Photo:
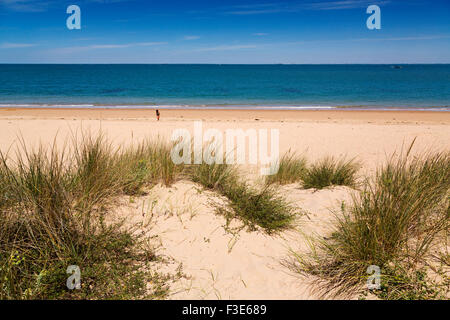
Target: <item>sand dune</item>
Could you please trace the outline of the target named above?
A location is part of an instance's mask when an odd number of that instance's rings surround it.
[[[288,257],[288,249],[304,250],[306,246],[299,230],[307,234],[328,235],[333,210],[338,209],[342,201],[348,201],[353,190],[345,187],[332,188],[319,191],[303,190],[296,184],[281,187],[280,192],[299,209],[297,230],[291,230],[275,236],[269,236],[261,232],[249,232],[242,230],[231,232],[225,228],[226,220],[221,216],[216,215],[212,201],[224,201],[219,196],[191,182],[181,180],[169,188],[157,186],[146,195],[138,198],[123,197],[120,209],[115,213],[131,224],[142,223],[141,231],[155,237],[159,254],[168,258],[168,263],[155,264],[156,268],[166,272],[175,272],[180,268],[185,277],[171,285],[170,299],[317,299],[314,288],[309,286],[310,279],[299,278],[281,263]],[[375,113],[353,113],[348,111],[315,113],[311,112],[283,113],[258,112],[259,114],[214,112],[162,112],[163,119],[158,123],[150,114],[144,119],[142,112],[74,110],[65,111],[1,110],[0,115],[0,150],[5,152],[22,137],[27,145],[35,147],[38,142],[51,143],[56,133],[58,143],[62,143],[72,133],[80,132],[81,128],[95,132],[101,129],[115,143],[132,143],[148,137],[169,139],[172,131],[179,128],[191,129],[194,120],[203,119],[204,127],[223,131],[229,128],[276,128],[280,130],[280,155],[289,150],[305,153],[311,162],[326,155],[354,157],[361,161],[363,167],[360,173],[368,175],[392,153],[399,150],[416,138],[414,153],[426,150],[450,150],[450,113],[381,112]],[[248,165],[241,168],[246,180],[258,183],[257,167]],[[240,222],[234,221],[231,227],[238,227]]]
[[[170,259],[168,264],[155,264],[160,271],[174,273],[180,266],[185,277],[172,285],[170,299],[317,299],[309,278],[300,278],[282,263],[289,258],[288,253],[290,249],[300,250],[305,249],[304,239],[299,230],[311,234],[327,234],[332,214],[331,210],[339,208],[341,201],[348,199],[352,189],[341,187],[314,192],[310,190],[301,190],[297,184],[283,187],[282,194],[287,194],[290,201],[301,209],[297,218],[298,228],[275,236],[269,236],[263,232],[248,232],[244,229],[240,229],[241,224],[237,221],[233,221],[230,232],[226,227],[225,217],[216,215],[211,201],[223,201],[211,191],[201,191],[201,187],[190,182],[181,181],[169,188],[158,186],[151,190],[149,194],[133,203],[125,203],[117,215],[122,218],[126,218],[129,223],[141,223],[147,235],[156,237],[159,246],[158,253]]]

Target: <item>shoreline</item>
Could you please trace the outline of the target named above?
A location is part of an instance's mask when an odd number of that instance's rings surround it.
[[[255,110],[302,111],[339,110],[362,111],[419,111],[450,112],[450,105],[435,105],[417,106],[395,105],[388,106],[382,105],[315,105],[297,105],[275,104],[269,104],[265,105],[261,104],[170,104],[96,104],[89,103],[59,104],[46,104],[20,103],[14,104],[0,103],[0,109],[91,109],[114,110],[154,110],[156,109],[167,110],[245,110],[250,111]]]
[[[351,121],[395,123],[431,123],[450,124],[450,113],[446,111],[390,110],[358,110],[338,109],[316,110],[266,110],[204,109],[166,109],[160,108],[161,116],[161,121],[168,120],[222,120],[283,121],[289,122],[296,121]],[[0,108],[0,119],[69,119],[92,120],[155,120],[155,109],[109,109],[87,108]]]

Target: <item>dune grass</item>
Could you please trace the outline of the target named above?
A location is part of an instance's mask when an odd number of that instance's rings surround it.
[[[192,181],[200,184],[207,189],[223,192],[231,185],[236,184],[239,179],[237,170],[234,166],[226,164],[208,164],[203,162],[203,163],[198,165],[194,165],[192,170],[191,177]]]
[[[317,189],[322,189],[331,186],[338,186],[336,185],[354,187],[356,184],[356,175],[361,165],[353,160],[346,160],[344,159],[338,160],[332,157],[326,157],[306,168],[301,177],[303,188],[308,189],[312,188]]]
[[[121,183],[124,187],[124,193],[130,195],[138,195],[143,193],[142,188],[146,186],[150,186],[159,183],[169,186],[173,184],[179,177],[184,169],[183,165],[175,165],[170,157],[171,145],[158,140],[157,142],[145,141],[136,146],[132,146],[120,152],[117,159],[117,165],[118,169],[121,173],[122,179]]]
[[[157,258],[148,244],[148,240],[120,221],[106,223],[105,218],[118,195],[139,193],[144,185],[160,182],[169,183],[174,181],[178,170],[168,163],[169,146],[159,144],[143,144],[123,151],[119,148],[115,148],[100,134],[96,137],[85,136],[80,140],[74,141],[70,148],[57,149],[55,142],[48,150],[41,145],[37,150],[27,150],[23,142],[13,158],[0,153],[0,268],[0,299],[111,299],[160,298],[166,294],[165,278],[151,271],[149,263]],[[78,265],[81,270],[82,286],[80,290],[69,291],[66,286],[66,270],[69,265]],[[151,281],[152,288],[147,287]]]
[[[202,184],[205,188],[217,191],[229,200],[228,206],[217,206],[217,212],[225,216],[228,222],[236,218],[240,220],[252,231],[257,230],[260,226],[267,234],[272,234],[291,227],[295,216],[295,209],[290,205],[286,201],[283,197],[279,196],[273,188],[266,186],[261,190],[255,187],[252,187],[239,179],[238,172],[234,166],[226,164],[208,164],[204,163],[193,167],[192,176],[192,181]]]
[[[282,157],[279,161],[279,169],[276,174],[267,176],[265,181],[267,185],[278,183],[278,184],[283,185],[297,182],[302,180],[303,175],[306,171],[307,162],[305,156],[299,156],[294,153],[288,152],[282,156]]]
[[[391,299],[404,298],[432,299],[443,296],[436,288],[423,290],[424,280],[423,267],[427,265],[431,248],[440,240],[447,241],[450,217],[450,153],[431,153],[411,158],[409,151],[404,155],[397,158],[392,157],[385,166],[378,170],[374,179],[368,182],[359,195],[354,197],[350,207],[343,205],[340,212],[336,214],[335,229],[329,240],[319,237],[309,238],[310,254],[301,254],[293,252],[294,261],[289,265],[302,274],[316,275],[318,291],[324,296],[331,294],[353,294],[363,289],[368,276],[367,267],[374,264],[382,269],[382,289],[373,292],[383,298]]]
[[[281,196],[277,193],[275,189],[266,186],[260,190],[258,188],[249,186],[242,182],[233,186],[229,186],[223,193],[230,201],[230,207],[221,207],[218,211],[226,217],[228,221],[234,218],[240,218],[249,229],[253,231],[257,230],[257,227],[261,227],[266,233],[271,234],[287,229],[291,228],[297,211]]]

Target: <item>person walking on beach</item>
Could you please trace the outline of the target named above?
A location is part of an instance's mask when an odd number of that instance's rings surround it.
[[[157,121],[159,121],[160,117],[160,113],[158,109],[156,109],[156,113]]]

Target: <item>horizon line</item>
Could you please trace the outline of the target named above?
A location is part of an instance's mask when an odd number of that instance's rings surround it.
[[[402,62],[372,63],[130,63],[126,62],[110,63],[76,63],[78,62],[71,63],[49,62],[44,63],[28,62],[17,63],[5,62],[0,62],[0,65],[446,65],[450,64],[450,60],[449,62],[414,62],[410,63]]]

